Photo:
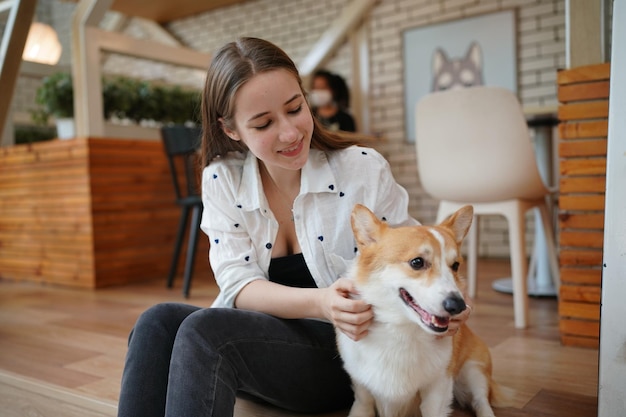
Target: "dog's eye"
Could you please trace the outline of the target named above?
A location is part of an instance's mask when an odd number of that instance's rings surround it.
[[[459,262],[454,262],[451,267],[452,270],[456,272],[458,271],[460,265]]]
[[[409,263],[411,267],[412,268],[416,270],[422,269],[425,265],[425,262],[423,258],[421,257],[416,257],[418,258],[413,258]]]

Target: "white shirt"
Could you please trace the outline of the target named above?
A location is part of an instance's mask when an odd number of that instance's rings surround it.
[[[419,224],[408,213],[408,193],[394,179],[387,161],[376,150],[354,146],[347,149],[327,152],[311,149],[308,160],[302,169],[300,191],[294,202],[293,209],[296,234],[305,261],[318,287],[328,287],[345,271],[347,262],[355,257],[356,247],[351,227],[350,215],[355,203],[363,204],[391,225]],[[209,259],[221,292],[212,305],[218,307],[232,307],[240,290],[253,280],[267,279],[273,246],[278,230],[278,225],[264,194],[256,157],[250,151],[246,154],[238,153],[217,159],[204,168],[202,178],[202,197],[204,205],[201,228],[210,238]]]

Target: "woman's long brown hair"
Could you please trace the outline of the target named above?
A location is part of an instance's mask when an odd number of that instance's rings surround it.
[[[242,141],[234,141],[225,134],[220,124],[220,117],[228,128],[235,129],[234,122],[234,97],[240,87],[257,74],[278,69],[288,70],[298,81],[301,91],[305,94],[302,84],[302,80],[294,63],[284,51],[272,43],[262,39],[245,37],[224,45],[216,54],[212,60],[207,73],[202,99],[201,109],[203,130],[202,135],[201,160],[202,166],[206,167],[217,157],[224,157],[230,152],[248,150]],[[311,147],[325,151],[343,149],[358,143],[356,140],[349,139],[324,129],[311,113],[314,123],[311,143]]]

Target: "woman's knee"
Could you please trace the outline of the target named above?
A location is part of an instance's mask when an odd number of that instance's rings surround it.
[[[211,346],[216,349],[220,349],[225,345],[232,345],[243,339],[250,341],[259,337],[263,338],[267,338],[268,334],[261,330],[262,326],[257,326],[259,318],[263,321],[264,318],[269,316],[259,313],[230,308],[208,308],[199,310],[189,315],[180,325],[176,339],[188,343],[201,342],[207,346]]]
[[[214,341],[217,343],[223,339],[222,333],[222,329],[233,325],[232,320],[228,318],[231,312],[224,309],[218,309],[208,308],[196,311],[186,317],[178,329],[177,339],[201,339],[206,342]]]
[[[167,335],[172,338],[174,338],[181,323],[191,314],[200,308],[178,303],[160,303],[149,308],[142,313],[138,318],[130,334],[129,340],[139,335]]]

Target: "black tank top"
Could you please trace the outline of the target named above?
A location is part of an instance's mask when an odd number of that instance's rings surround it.
[[[271,259],[268,273],[269,275],[270,281],[284,285],[293,287],[310,288],[316,288],[317,286],[305,262],[303,255],[300,253]]]

